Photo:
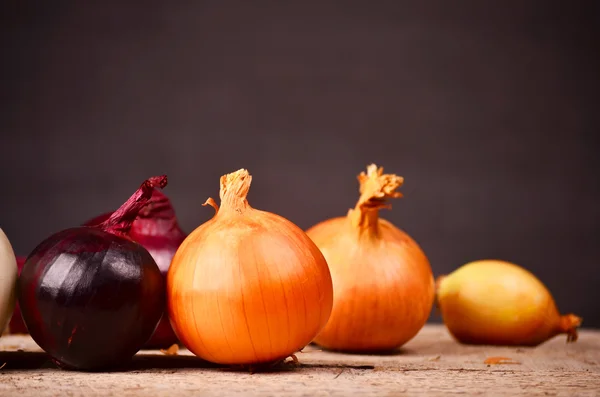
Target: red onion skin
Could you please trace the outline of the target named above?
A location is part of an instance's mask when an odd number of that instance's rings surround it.
[[[163,313],[166,299],[165,281],[154,259],[144,247],[127,236],[134,221],[150,198],[155,187],[163,187],[167,184],[166,176],[150,178],[116,211],[104,223],[91,227],[77,227],[56,233],[39,244],[28,257],[21,271],[17,286],[19,302],[23,319],[33,339],[61,368],[90,371],[118,368],[124,365],[147,341],[153,333]]]
[[[27,328],[24,322],[22,317],[18,300],[17,300],[13,314],[9,323],[9,332],[12,334],[27,334],[28,332]],[[18,272],[20,274],[23,267],[27,258],[22,256],[17,256],[17,260]]]
[[[165,279],[172,259],[186,235],[180,227],[177,221],[174,210],[168,198],[160,190],[154,190],[152,197],[133,223],[128,235],[133,240],[144,246],[153,257]],[[179,342],[170,324],[168,314],[165,306],[164,313],[153,335],[143,348],[151,349],[166,348]],[[113,213],[109,212],[98,216],[84,223],[84,226],[99,224],[109,218]]]
[[[101,230],[87,227],[81,227],[66,230],[53,235],[36,247],[25,263],[19,279],[19,300],[22,310],[23,318],[32,337],[53,359],[62,368],[90,371],[107,369],[123,365],[139,350],[152,334],[162,314],[161,308],[165,303],[165,283],[152,257],[141,245]]]

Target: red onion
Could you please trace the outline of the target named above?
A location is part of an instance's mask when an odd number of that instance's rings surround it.
[[[18,300],[17,301],[14,310],[13,314],[10,320],[8,329],[9,333],[14,334],[27,334],[28,332],[24,322],[23,321]],[[21,271],[26,260],[26,257],[18,256],[16,257],[17,263],[18,271],[19,275]]]
[[[91,227],[76,227],[56,233],[39,244],[28,257],[22,269],[18,284],[19,300],[23,319],[33,339],[60,367],[79,370],[100,370],[118,367],[126,363],[146,342],[155,330],[165,307],[165,282],[155,261],[145,248],[131,239],[128,235],[134,220],[150,198],[155,187],[164,187],[167,182],[166,176],[150,178],[116,211],[104,223]]]
[[[129,237],[146,248],[155,260],[165,279],[172,259],[179,246],[187,236],[178,224],[175,212],[168,197],[159,190],[155,189],[151,198],[146,205],[139,213],[130,230]],[[144,348],[165,348],[179,342],[170,324],[166,308],[158,326],[149,341],[145,344]],[[112,213],[106,213],[86,222],[85,226],[98,224],[109,218]]]

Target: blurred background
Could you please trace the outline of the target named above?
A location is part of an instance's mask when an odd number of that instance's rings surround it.
[[[562,2],[532,1],[517,2],[441,1],[316,2],[148,1],[140,3],[61,1],[5,4],[1,13],[2,71],[0,134],[0,223],[18,254],[27,255],[44,237],[121,205],[147,176],[165,173],[170,177],[167,192],[176,208],[182,226],[188,233],[212,216],[214,210],[200,206],[210,196],[218,198],[219,176],[245,166],[255,176],[249,198],[252,206],[283,215],[304,229],[329,217],[344,215],[359,197],[356,175],[372,162],[405,177],[404,196],[381,214],[411,235],[424,249],[437,276],[475,259],[496,258],[515,262],[534,272],[551,290],[561,311],[582,315],[585,326],[600,327],[600,187],[599,168],[600,86],[600,3],[594,1]]]

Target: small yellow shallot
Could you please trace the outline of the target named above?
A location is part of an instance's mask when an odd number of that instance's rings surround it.
[[[469,344],[518,345],[530,346],[537,345],[559,334],[567,334],[567,342],[575,341],[577,337],[577,328],[583,319],[572,314],[560,315],[550,292],[532,273],[517,265],[499,260],[481,260],[466,264],[448,275],[439,277],[437,281],[437,303],[445,324],[450,332],[458,341]]]

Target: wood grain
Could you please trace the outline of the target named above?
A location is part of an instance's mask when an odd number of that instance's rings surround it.
[[[453,341],[441,325],[427,325],[414,340],[394,354],[376,356],[339,354],[320,351],[312,346],[297,354],[299,365],[288,364],[267,372],[251,372],[212,365],[195,358],[187,350],[180,350],[179,356],[167,356],[157,351],[146,351],[139,353],[127,371],[110,373],[88,373],[68,372],[57,369],[28,337],[8,335],[0,338],[0,365],[7,363],[0,371],[0,396],[137,396],[313,396],[400,396],[420,394],[435,395],[554,396],[600,396],[600,331],[583,330],[577,343],[565,344],[565,337],[558,337],[536,348],[514,348],[460,345]],[[490,357],[506,357],[519,364],[483,364]]]

